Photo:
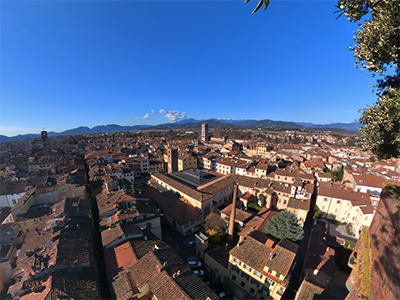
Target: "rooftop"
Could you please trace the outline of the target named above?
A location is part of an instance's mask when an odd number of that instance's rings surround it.
[[[170,173],[169,175],[190,185],[196,188],[212,181],[221,177],[221,176],[198,169],[188,169],[182,171]]]

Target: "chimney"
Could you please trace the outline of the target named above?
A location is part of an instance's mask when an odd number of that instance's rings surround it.
[[[267,248],[271,248],[272,250],[274,242],[274,241],[270,239],[268,239],[265,243],[265,245]],[[271,255],[272,257],[272,252]]]
[[[234,230],[234,226],[236,214],[236,208],[237,196],[237,192],[238,188],[236,184],[234,184],[233,200],[232,205],[232,209],[230,218],[229,233],[228,238],[228,242],[229,242],[233,240]]]

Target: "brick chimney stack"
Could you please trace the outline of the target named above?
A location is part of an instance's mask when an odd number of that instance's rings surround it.
[[[238,188],[236,184],[234,184],[233,200],[232,205],[232,209],[230,219],[229,231],[228,238],[228,242],[232,241],[233,240],[234,230],[234,226],[236,214],[236,208],[237,196],[237,192]]]

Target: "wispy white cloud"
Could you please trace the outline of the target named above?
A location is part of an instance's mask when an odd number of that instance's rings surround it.
[[[174,122],[182,120],[186,118],[186,112],[179,113],[181,112],[174,110],[170,110],[160,109],[159,112],[159,113],[164,114],[166,115],[164,117],[168,119],[170,122]]]
[[[154,113],[154,111],[155,110],[151,109],[151,112]]]
[[[149,113],[147,113],[143,116],[139,118],[141,119],[150,119],[150,117]]]

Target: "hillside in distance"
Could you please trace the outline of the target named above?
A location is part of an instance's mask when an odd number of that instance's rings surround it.
[[[294,122],[297,124],[310,128],[329,129],[340,129],[350,131],[359,131],[359,128],[363,127],[363,125],[357,122],[336,123],[322,124],[316,124],[304,122]]]
[[[358,122],[323,124],[317,124],[301,122],[296,122],[276,121],[267,119],[261,120],[248,119],[248,120],[217,119],[199,120],[189,118],[173,123],[167,123],[156,125],[145,125],[123,126],[115,124],[101,125],[90,128],[85,126],[81,126],[73,129],[69,129],[62,132],[48,132],[48,136],[55,136],[79,134],[97,133],[104,132],[130,131],[135,130],[151,130],[155,131],[160,130],[200,130],[203,122],[207,123],[210,129],[216,128],[227,129],[253,128],[276,129],[298,130],[303,129],[318,129],[327,130],[331,129],[351,131],[354,132],[358,131],[361,126]],[[2,142],[19,140],[28,138],[36,138],[40,137],[40,133],[35,134],[27,134],[10,137],[4,135],[0,135],[0,141]]]

